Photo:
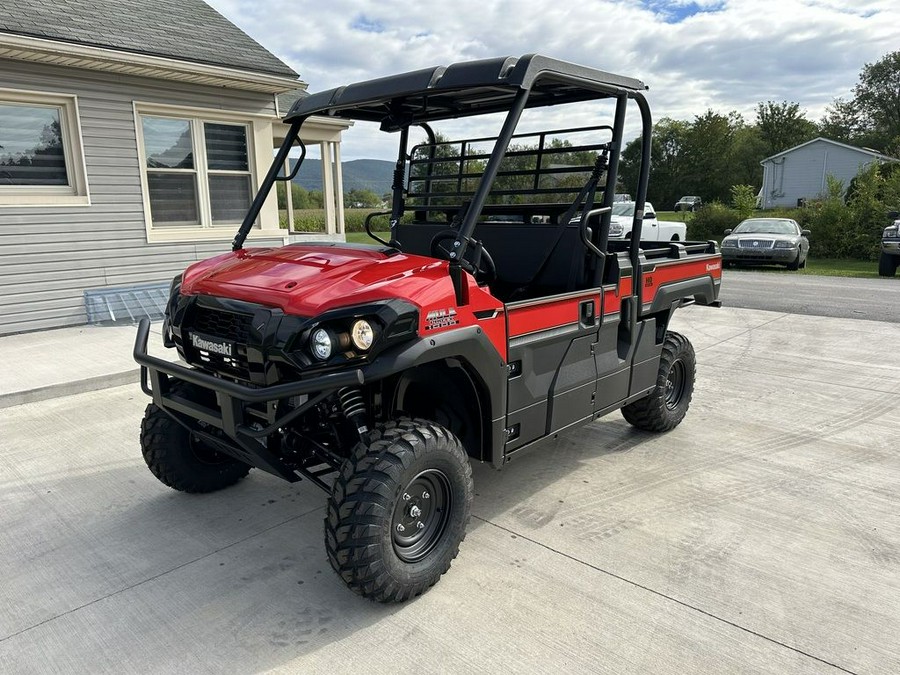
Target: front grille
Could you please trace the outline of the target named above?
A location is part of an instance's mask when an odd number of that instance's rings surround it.
[[[195,307],[187,323],[183,328],[187,330],[185,342],[188,361],[196,365],[224,374],[244,380],[250,381],[250,372],[247,354],[247,345],[253,315],[232,312],[204,307]],[[200,349],[190,348],[190,333],[198,333],[210,338],[219,338],[234,343],[234,353],[230,356]]]
[[[243,344],[247,343],[253,316],[202,307],[196,307],[193,314],[192,329],[201,333],[222,338]]]
[[[769,249],[773,248],[775,243],[773,239],[741,239],[738,243],[740,248],[762,249],[763,248]]]

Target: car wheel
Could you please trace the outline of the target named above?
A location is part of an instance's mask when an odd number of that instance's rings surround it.
[[[465,535],[474,493],[471,465],[461,443],[448,429],[428,420],[403,418],[379,426],[358,444],[344,464],[332,490],[325,520],[325,548],[331,565],[348,587],[359,595],[380,602],[401,602],[419,595],[435,584],[449,568]]]
[[[898,263],[898,258],[884,253],[880,254],[878,272],[880,276],[887,277],[891,277],[895,276]]]
[[[787,269],[793,271],[799,270],[800,268],[801,253],[798,250],[798,254],[795,260],[787,264]]]

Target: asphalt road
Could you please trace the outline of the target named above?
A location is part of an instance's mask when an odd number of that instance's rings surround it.
[[[724,306],[839,318],[865,319],[900,323],[900,279],[868,279],[782,274],[741,270],[728,270],[724,272],[720,297]]]

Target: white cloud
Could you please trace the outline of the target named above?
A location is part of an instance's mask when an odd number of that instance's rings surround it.
[[[756,103],[768,100],[797,101],[810,119],[818,120],[835,97],[849,95],[863,66],[898,48],[896,26],[900,24],[900,2],[889,0],[797,0],[594,0],[590,2],[535,0],[465,0],[437,3],[411,3],[394,0],[335,0],[326,3],[279,0],[208,0],[210,4],[300,73],[310,92],[408,70],[471,59],[536,52],[639,78],[651,86],[648,95],[655,117],[690,119],[710,108],[722,112],[737,110],[752,122]],[[352,148],[348,134],[344,157],[393,156],[393,138],[387,143],[366,139],[361,150]]]

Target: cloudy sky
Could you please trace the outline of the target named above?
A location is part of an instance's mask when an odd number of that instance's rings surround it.
[[[380,0],[207,0],[211,5],[296,70],[312,92],[375,77],[463,60],[537,52],[641,79],[651,87],[647,95],[655,116],[689,120],[711,108],[722,113],[735,110],[753,122],[756,103],[768,100],[798,102],[811,120],[818,121],[835,96],[849,97],[863,66],[900,47],[900,2],[896,0],[585,0],[449,0],[441,3]],[[385,146],[365,137],[352,144],[349,135],[344,142],[344,158],[384,156]]]

